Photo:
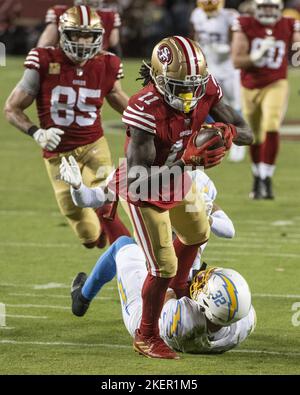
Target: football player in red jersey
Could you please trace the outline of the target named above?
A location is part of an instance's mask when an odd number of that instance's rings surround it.
[[[108,209],[100,210],[96,212],[92,209],[80,209],[73,204],[69,190],[65,183],[59,180],[59,165],[62,157],[71,154],[75,156],[80,165],[83,176],[89,186],[98,185],[105,180],[111,169],[111,158],[109,148],[103,133],[100,110],[105,97],[112,108],[121,113],[127,106],[128,98],[122,89],[120,81],[122,77],[122,65],[119,57],[101,50],[103,30],[100,19],[96,13],[87,6],[79,6],[68,9],[62,16],[59,28],[61,35],[60,48],[37,48],[30,51],[25,61],[25,71],[22,79],[11,93],[5,105],[5,111],[8,121],[35,140],[43,149],[43,156],[47,171],[52,184],[59,207],[83,245],[88,248],[105,246],[104,234],[112,242],[121,235],[130,234],[117,215],[112,222],[106,216]],[[34,125],[24,112],[35,100],[41,127]]]
[[[275,163],[279,148],[279,130],[288,104],[288,83],[287,79],[288,59],[288,54],[293,42],[300,42],[300,22],[290,18],[282,17],[283,0],[255,0],[255,12],[253,16],[241,16],[233,28],[232,54],[235,67],[241,69],[241,74],[243,113],[253,130],[255,135],[255,140],[250,149],[254,182],[250,197],[256,199],[273,199],[272,178],[275,168]]]
[[[200,245],[206,242],[209,236],[209,225],[205,211],[203,197],[196,193],[194,184],[186,189],[184,165],[211,167],[221,162],[225,152],[230,148],[232,141],[241,145],[248,145],[252,143],[252,132],[246,123],[232,108],[221,101],[222,91],[215,79],[208,72],[205,58],[198,43],[180,36],[165,38],[154,47],[150,65],[142,65],[141,74],[145,87],[129,99],[129,103],[123,114],[123,121],[127,127],[128,192],[120,187],[124,177],[121,166],[118,170],[122,176],[116,175],[116,187],[121,196],[127,200],[127,206],[139,243],[143,250],[147,259],[148,274],[142,290],[143,308],[141,324],[135,335],[134,349],[145,356],[155,358],[178,359],[177,355],[169,349],[159,336],[158,323],[166,291],[169,286],[174,289],[179,298],[188,292],[187,283],[188,275]],[[212,115],[223,136],[225,147],[206,151],[211,142],[197,148],[195,144],[195,135],[200,129],[208,114]],[[167,183],[169,195],[165,194],[166,184],[157,187],[158,183],[167,173],[175,171],[183,179],[181,200],[176,194],[177,180]],[[155,199],[145,196],[140,199],[135,199],[135,191],[144,190],[145,185],[158,194]],[[144,170],[147,176],[138,178],[131,173]],[[173,245],[172,238],[172,226],[178,235]]]
[[[74,6],[86,5],[94,9],[100,17],[102,25],[104,29],[102,47],[104,50],[111,49],[115,49],[119,43],[119,29],[121,25],[120,17],[118,13],[110,9],[102,8],[102,0],[74,0]],[[57,5],[48,9],[45,19],[46,27],[39,39],[37,46],[38,47],[56,46],[59,41],[59,33],[58,29],[60,16],[70,7],[63,5]]]

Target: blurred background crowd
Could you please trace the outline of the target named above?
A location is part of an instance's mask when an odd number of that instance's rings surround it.
[[[122,51],[122,55],[126,57],[149,57],[153,47],[161,38],[174,34],[186,36],[190,34],[190,24],[189,20],[191,12],[196,4],[196,0],[105,0],[103,6],[113,8],[120,13],[122,24],[120,33]],[[63,4],[72,6],[73,0],[0,0],[0,41],[6,45],[7,54],[25,54],[36,45],[38,38],[45,26],[44,20],[47,9],[56,4]],[[238,9],[240,13],[251,13],[251,2],[247,0],[226,0],[225,7]],[[300,0],[286,0],[285,5],[294,15],[300,19]]]

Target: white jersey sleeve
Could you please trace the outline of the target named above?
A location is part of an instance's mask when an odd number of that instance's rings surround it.
[[[247,316],[240,320],[234,323],[227,327],[225,327],[214,333],[208,335],[208,342],[209,346],[207,350],[208,353],[222,353],[231,349],[235,347],[239,344],[243,342],[254,330],[256,326],[256,314],[253,306],[251,306],[250,310]]]
[[[240,15],[238,11],[234,9],[226,9],[228,8],[224,9],[227,21],[229,26],[232,27],[236,20],[239,16]]]
[[[72,187],[70,187],[70,190],[73,202],[75,205],[82,208],[87,207],[98,208],[103,206],[105,201],[105,196],[102,187],[90,188],[81,183],[81,185],[79,189],[75,189]]]

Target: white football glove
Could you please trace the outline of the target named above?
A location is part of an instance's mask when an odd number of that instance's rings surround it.
[[[64,134],[64,131],[60,129],[51,127],[53,128],[45,129],[38,129],[33,135],[33,137],[38,144],[44,149],[48,150],[49,151],[53,151],[59,144],[61,140],[60,136]]]
[[[70,155],[69,159],[69,163],[64,156],[63,156],[60,166],[60,176],[61,180],[72,186],[73,188],[77,189],[81,186],[82,180],[81,172],[79,167],[74,157]]]
[[[258,62],[269,49],[274,47],[276,43],[276,42],[273,36],[269,36],[262,40],[260,48],[257,49],[253,51],[251,51],[250,56],[251,61],[255,64]]]

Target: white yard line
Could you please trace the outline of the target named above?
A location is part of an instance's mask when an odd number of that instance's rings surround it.
[[[49,298],[66,299],[70,299],[70,296],[68,295],[61,295],[53,294],[55,295],[45,294],[27,293],[8,293],[8,296],[15,296],[30,297],[41,298],[39,297]],[[110,297],[106,297],[102,296],[104,297],[96,297],[93,299],[102,300],[113,300],[115,299]]]
[[[46,316],[39,316],[23,315],[18,315],[6,314],[6,317],[13,318],[21,318],[28,319],[26,318],[31,319],[48,319],[48,317]]]
[[[254,297],[269,298],[283,298],[300,299],[300,295],[298,294],[276,294],[258,293],[252,293],[253,298]]]
[[[114,344],[100,343],[84,343],[62,342],[53,342],[31,341],[19,341],[7,339],[0,340],[0,344],[28,345],[39,346],[60,346],[83,347],[98,347],[130,349],[133,347],[129,345]],[[230,354],[232,352],[237,353],[260,354],[272,355],[285,356],[299,357],[300,353],[296,352],[288,352],[260,350],[244,349],[237,349],[229,351]]]
[[[83,347],[98,347],[119,348],[123,348],[130,349],[133,347],[128,345],[113,344],[99,343],[94,344],[84,343],[60,342],[52,342],[30,341],[18,341],[7,339],[2,339],[1,341],[0,339],[0,344],[9,344],[28,345],[32,345],[53,346],[62,346]]]
[[[234,238],[235,239],[228,241],[233,245],[237,245],[242,241],[247,241],[247,242],[251,241],[251,244],[257,246],[265,246],[267,241],[263,241],[262,238],[256,238],[250,237],[252,238],[240,236],[239,235]],[[294,240],[289,239],[289,236],[285,237],[279,236],[281,237],[272,237],[272,240],[268,240],[267,244],[272,245],[276,244],[277,245],[281,243],[284,245],[287,243],[292,244],[299,244],[299,240],[293,239]],[[210,243],[214,242],[211,239]],[[221,241],[218,242],[221,243]],[[246,244],[249,245],[249,244],[250,243]]]
[[[234,349],[236,350],[231,350],[228,352],[237,353],[254,354],[258,354],[275,355],[282,356],[300,357],[300,353],[298,352],[290,352],[272,351],[261,350],[243,349]]]
[[[209,256],[212,260],[216,253],[216,258],[218,258],[218,255],[225,256],[226,254],[226,258],[230,257],[231,256],[254,256],[252,255],[258,256],[256,255],[267,257],[274,257],[295,258],[299,258],[300,254],[284,253],[276,253],[278,252],[270,253],[263,253],[260,251],[243,252],[229,251],[223,251],[217,252],[219,251],[214,251],[212,247],[211,252],[212,253],[205,253],[205,256],[209,255]]]
[[[51,305],[30,304],[7,304],[6,302],[6,306],[8,307],[25,308],[40,308],[53,309],[70,310],[70,307],[65,306]]]
[[[44,288],[45,283],[41,285],[37,284],[27,284],[9,283],[0,283],[0,287],[4,287],[23,288],[27,288],[41,290],[47,289],[62,288],[66,288],[66,289],[70,288],[70,286],[66,284],[58,283],[56,283],[57,287],[52,286],[47,288]],[[48,285],[51,284],[55,284],[55,283],[48,283]]]
[[[36,248],[82,248],[82,246],[78,244],[64,243],[44,243],[24,242],[0,242],[0,246],[11,247],[31,248],[33,247]]]
[[[8,293],[8,296],[35,297],[37,298],[41,297],[50,298],[67,299],[70,299],[70,296],[66,295],[48,295],[50,294],[45,295],[30,293]],[[300,294],[282,294],[256,293],[252,293],[253,298],[254,297],[269,298],[275,297],[273,298],[299,298],[300,300]],[[98,296],[93,299],[100,300],[115,300],[115,298]],[[37,306],[41,306],[42,307],[46,305],[35,305]],[[6,306],[11,306],[8,304],[6,304]],[[29,304],[26,306],[30,306]],[[55,306],[52,307],[55,308]],[[13,305],[16,306],[18,305]]]
[[[229,248],[234,251],[236,249],[242,248],[243,249],[257,249],[258,245],[259,244],[247,244],[239,243],[238,241],[216,242],[212,240],[211,240],[208,245],[207,250],[210,246],[211,251],[215,248]],[[278,244],[270,245],[265,246],[265,243],[263,243],[259,246],[264,248],[265,249],[270,249],[274,250],[277,246],[281,248],[283,246],[278,246]]]
[[[277,238],[281,239],[283,236],[281,236],[279,232],[282,232],[279,230],[278,229],[276,233],[271,233],[271,230],[276,230],[274,229],[266,229],[266,233],[264,232],[259,232],[258,230],[255,232],[250,232],[238,230],[238,234],[244,237],[248,236],[248,240],[251,241],[252,241],[252,236],[254,236],[253,240],[258,239],[260,235],[260,241],[263,237],[267,236],[272,239]],[[292,232],[287,235],[283,237],[289,238],[296,239],[300,239],[300,233],[299,233]]]
[[[45,211],[31,210],[0,210],[0,216],[18,216],[22,217],[27,216],[47,216],[62,217],[62,216],[59,212],[53,211],[49,212]]]

